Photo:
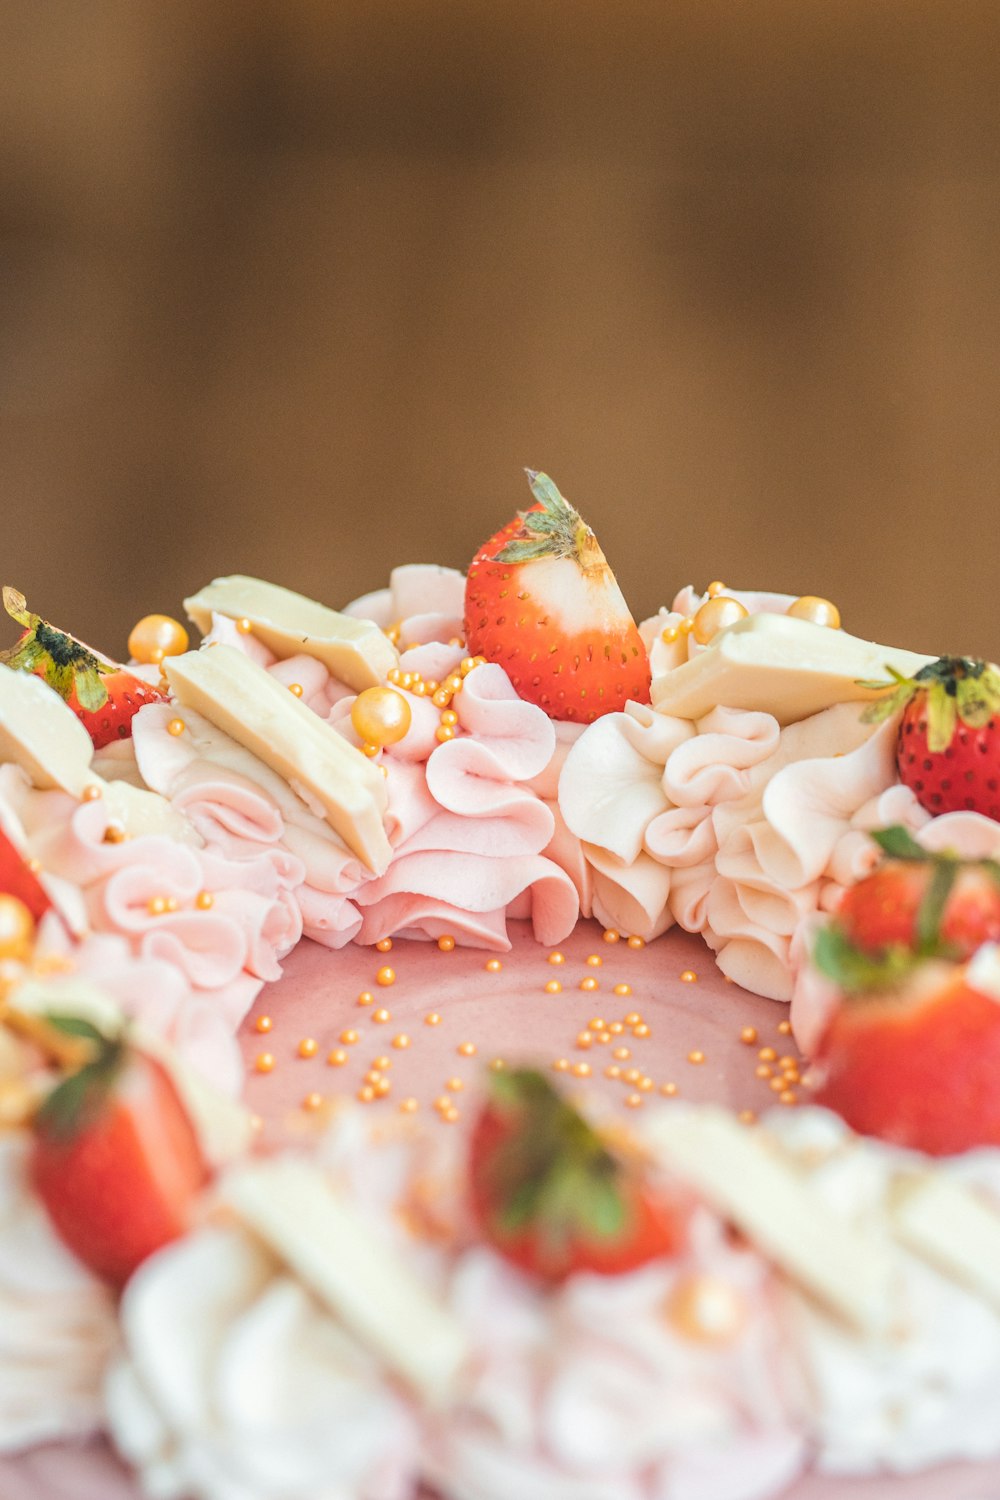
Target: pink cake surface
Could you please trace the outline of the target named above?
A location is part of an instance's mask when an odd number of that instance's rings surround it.
[[[351,945],[336,954],[306,939],[286,960],[283,978],[265,987],[239,1036],[248,1071],[245,1099],[261,1119],[262,1143],[279,1148],[318,1131],[329,1110],[302,1101],[317,1093],[325,1106],[356,1096],[377,1060],[392,1082],[389,1094],[365,1102],[375,1120],[410,1100],[442,1130],[460,1129],[472,1119],[485,1068],[496,1057],[554,1067],[568,1086],[601,1096],[625,1117],[658,1101],[663,1084],[676,1086],[674,1097],[757,1113],[775,1102],[768,1080],[757,1076],[760,1049],[772,1048],[781,1057],[797,1055],[790,1037],[779,1029],[786,1009],[724,980],[701,938],[675,930],[640,948],[606,940],[600,925],[583,921],[556,951],[536,944],[526,923],[511,924],[512,950],[499,962],[474,948],[441,952],[433,943],[399,940],[387,954]],[[102,1440],[76,1444],[46,1444],[17,1457],[0,1457],[0,1493],[4,1500],[140,1500],[137,1480]],[[912,1476],[852,1478],[805,1475],[781,1493],[787,1500],[983,1500],[1000,1493],[999,1460],[986,1464],[939,1467]],[[609,1067],[640,1070],[653,1088],[606,1075]],[[433,1103],[446,1093],[453,1099],[458,1116],[447,1121]],[[601,1042],[591,1020],[623,1026]],[[389,964],[396,974],[392,985],[378,986],[375,974]],[[257,1072],[257,1060],[265,1052],[274,1057],[273,1069]],[[306,1038],[318,1046],[304,1058],[298,1049]],[[329,1053],[348,1053],[346,1063],[329,1064]],[[555,976],[563,987],[557,994],[545,991]],[[649,1035],[634,1036],[634,1025],[649,1027]],[[358,1041],[342,1042],[343,1032],[357,1032]],[[391,1045],[400,1035],[410,1038],[408,1047]],[[624,1046],[631,1056],[615,1060],[614,1051]],[[358,995],[372,994],[373,1003],[358,1005]],[[265,1032],[257,1028],[261,1017],[271,1020]],[[643,1020],[624,1024],[634,1012]]]

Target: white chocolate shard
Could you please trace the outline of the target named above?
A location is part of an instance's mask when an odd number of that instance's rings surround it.
[[[733,1222],[784,1273],[818,1301],[860,1331],[876,1333],[885,1327],[895,1260],[888,1244],[844,1221],[809,1187],[808,1177],[769,1146],[765,1132],[747,1129],[722,1110],[705,1107],[694,1110],[669,1110],[650,1120],[644,1135],[660,1162],[688,1182],[716,1211]]]
[[[334,676],[358,692],[383,683],[389,671],[398,665],[398,652],[375,622],[348,616],[285,588],[252,577],[236,575],[216,579],[183,603],[188,616],[204,635],[210,629],[212,613],[250,621],[254,636],[281,659],[301,652],[320,660]]]
[[[313,810],[317,809],[350,849],[376,874],[384,871],[392,855],[382,820],[388,804],[385,779],[374,765],[265,670],[234,648],[222,644],[168,658],[163,663],[172,693],[180,705],[190,707],[251,752],[285,780]]]
[[[34,786],[41,790],[59,789],[79,799],[87,786],[100,783],[90,768],[94,747],[87,730],[54,690],[35,675],[0,664],[0,763],[12,762],[20,766]]]
[[[860,685],[864,681],[889,681],[889,666],[908,678],[934,658],[898,648],[885,647],[812,622],[785,615],[755,614],[720,632],[703,652],[654,679],[651,692],[652,704],[661,712],[680,718],[699,719],[717,706],[769,712],[783,725],[799,721],[837,703],[869,701],[881,695]]]
[[[90,783],[101,787],[111,821],[130,837],[146,835],[165,835],[175,841],[198,847],[204,846],[204,841],[191,823],[184,815],[173,808],[168,799],[153,791],[136,787],[125,781],[103,781],[94,775]]]
[[[360,1341],[380,1355],[415,1391],[432,1404],[444,1403],[454,1388],[467,1353],[465,1337],[456,1319],[413,1274],[401,1256],[378,1235],[350,1203],[331,1186],[321,1171],[306,1161],[286,1157],[253,1164],[230,1173],[221,1183],[221,1196],[251,1230],[282,1259]]]
[[[894,1231],[903,1244],[1000,1311],[1000,1209],[992,1207],[978,1194],[963,1184],[938,1172],[897,1185],[892,1208]]]

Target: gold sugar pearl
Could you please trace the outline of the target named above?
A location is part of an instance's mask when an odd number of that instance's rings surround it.
[[[614,1049],[612,1054],[617,1060],[622,1061],[629,1059],[631,1055],[630,1049],[626,1046],[619,1046]]]
[[[708,598],[714,598],[725,592],[725,584],[719,580],[715,580],[709,583],[706,592]]]
[[[332,1066],[343,1066],[348,1061],[349,1055],[345,1050],[337,1048],[329,1052],[326,1059],[327,1065]]]
[[[457,1076],[455,1076],[446,1080],[445,1086],[448,1091],[452,1093],[460,1092],[464,1087],[464,1080]]]
[[[471,1057],[476,1055],[478,1049],[475,1043],[468,1041],[464,1041],[457,1046],[456,1051],[461,1055],[465,1057]]]
[[[296,682],[294,682],[289,684],[289,692],[294,696],[298,698],[302,698],[304,690],[302,685]]]
[[[359,1039],[359,1031],[350,1028],[343,1031],[340,1035],[339,1040],[343,1045],[348,1046],[356,1044]]]
[[[439,1117],[443,1123],[454,1124],[458,1122],[460,1118],[460,1112],[456,1107],[452,1106],[441,1111]]]
[[[559,951],[553,951],[548,956],[547,960],[550,965],[562,965],[565,961],[565,957],[563,953]]]
[[[393,941],[391,937],[387,937],[380,940],[374,945],[377,951],[384,953],[391,951],[393,947]]]
[[[706,1345],[725,1345],[736,1339],[745,1326],[748,1315],[747,1304],[741,1292],[723,1280],[704,1273],[689,1273],[678,1279],[667,1300],[666,1315],[674,1331],[689,1341]]]
[[[758,1039],[758,1033],[755,1027],[751,1026],[746,1026],[741,1029],[740,1036],[740,1041],[746,1045],[754,1045]]]
[[[605,1067],[604,1072],[605,1076],[611,1079],[616,1080],[620,1079],[622,1075],[622,1069],[616,1064],[610,1064]]]
[[[590,1031],[586,1030],[579,1032],[576,1038],[575,1045],[578,1049],[588,1050],[593,1044],[593,1037]]]
[[[214,904],[214,897],[209,891],[200,891],[195,898],[195,905],[198,910],[208,910],[212,908]]]
[[[380,1082],[382,1078],[381,1071],[373,1068],[364,1075],[364,1082],[370,1085],[374,1086]]]
[[[444,710],[448,709],[451,699],[451,695],[445,688],[439,688],[432,693],[432,701],[435,707]]]
[[[497,1057],[492,1060],[489,1065],[490,1070],[496,1072],[504,1071],[507,1066],[506,1062],[503,1058]]]
[[[401,1113],[410,1114],[417,1112],[419,1105],[418,1100],[412,1097],[408,1097],[400,1102],[399,1109]]]
[[[447,709],[440,714],[440,721],[443,726],[450,727],[455,727],[458,723],[458,714],[451,709]]]
[[[613,944],[620,941],[620,933],[614,929],[606,929],[603,933],[603,941],[609,944]]]
[[[424,1023],[429,1026],[436,1026],[440,1024],[442,1019],[441,1015],[436,1012],[430,1012],[424,1019]]]
[[[773,1070],[766,1063],[760,1063],[754,1068],[755,1076],[761,1079],[770,1079],[773,1075]]]
[[[797,1069],[799,1065],[799,1059],[789,1055],[778,1057],[778,1067],[784,1070]]]
[[[681,982],[688,983],[692,983],[696,982],[698,977],[696,972],[690,969],[685,969],[679,976]]]
[[[579,988],[584,991],[591,992],[596,991],[599,987],[599,981],[593,977],[589,976],[582,979],[579,984]]]
[[[774,1048],[766,1046],[759,1050],[758,1055],[759,1059],[764,1062],[774,1062],[777,1058],[777,1054]]]
[[[264,1052],[257,1055],[254,1066],[257,1072],[263,1074],[270,1073],[275,1068],[275,1060],[274,1055],[269,1052]]]
[[[360,747],[362,752],[367,758],[372,759],[380,753],[380,747],[372,743],[364,742]]]
[[[787,608],[789,616],[833,629],[840,629],[841,617],[837,606],[823,596],[800,596]]]
[[[372,1103],[376,1097],[375,1089],[369,1084],[364,1084],[358,1090],[356,1096],[361,1103]]]
[[[570,1067],[569,1059],[564,1058],[558,1058],[553,1061],[551,1066],[554,1071],[561,1072],[568,1072]]]
[[[352,726],[362,741],[381,747],[397,743],[406,736],[412,724],[412,711],[406,698],[393,687],[372,687],[364,690],[355,699],[350,712]],[[404,674],[401,685],[408,685]]]
[[[605,1031],[605,1022],[603,1017],[594,1017],[588,1023],[588,1028],[591,1032],[598,1033]]]
[[[693,619],[686,617],[679,622],[678,629],[681,635],[689,635],[693,628]]]
[[[30,957],[33,945],[35,926],[34,920],[27,906],[15,896],[3,892],[0,896],[0,960],[23,962]]]
[[[627,943],[628,947],[632,949],[641,949],[645,947],[645,940],[640,936],[636,935],[628,936]]]
[[[640,1013],[636,1011],[632,1011],[627,1014],[624,1019],[624,1025],[633,1027],[641,1023],[643,1019]]]
[[[639,1023],[632,1028],[632,1032],[633,1036],[639,1039],[647,1039],[651,1034],[650,1027],[645,1023]]]
[[[318,1051],[318,1043],[314,1038],[308,1037],[303,1039],[299,1042],[297,1050],[299,1057],[306,1059],[314,1057]]]
[[[625,1081],[634,1085],[638,1083],[643,1076],[641,1069],[636,1067],[632,1067],[624,1072],[623,1076]]]
[[[442,1094],[433,1101],[433,1108],[440,1112],[451,1108],[453,1104],[452,1098],[447,1094]]]
[[[756,1123],[757,1115],[753,1110],[745,1109],[739,1113],[737,1117],[740,1123],[747,1125],[751,1125]]]
[[[560,981],[553,979],[545,984],[544,988],[546,993],[553,994],[561,993],[563,987]]]
[[[595,967],[599,967],[603,965],[603,958],[598,954],[592,954],[587,956],[585,961],[588,966]]]
[[[268,1015],[261,1015],[254,1021],[256,1032],[265,1034],[270,1032],[273,1028],[273,1019]]]
[[[445,680],[444,687],[448,691],[453,695],[461,690],[463,683],[462,677],[458,674],[452,674]]]
[[[624,1102],[628,1108],[635,1109],[641,1107],[644,1102],[642,1094],[637,1092],[627,1095]]]
[[[140,619],[132,629],[128,638],[128,649],[131,659],[147,665],[157,665],[166,657],[182,654],[188,650],[189,636],[184,626],[177,620],[163,614],[151,614]]]
[[[778,1023],[777,1030],[780,1035],[784,1036],[788,1036],[792,1034],[792,1026],[789,1020],[783,1020]]]
[[[375,977],[377,985],[381,987],[387,987],[395,984],[396,975],[394,969],[388,966],[384,966],[378,970]]]
[[[389,1070],[391,1066],[391,1059],[386,1056],[379,1056],[373,1061],[373,1068],[383,1071]]]
[[[484,965],[486,971],[493,973],[501,972],[503,967],[502,962],[499,958],[489,958]]]
[[[783,1105],[794,1105],[797,1101],[797,1096],[793,1089],[787,1089],[778,1094],[779,1103]]]
[[[163,896],[153,896],[147,902],[147,909],[150,915],[156,916],[165,914],[168,909],[167,902],[167,898]]]
[[[371,1006],[374,1002],[374,995],[368,991],[363,991],[357,996],[356,1005],[363,1008]]]
[[[774,1076],[768,1080],[768,1086],[773,1092],[778,1093],[782,1092],[787,1087],[783,1078]]]
[[[646,1092],[652,1091],[655,1086],[653,1080],[647,1076],[643,1076],[639,1081],[638,1086],[641,1091]]]
[[[744,605],[734,598],[720,594],[710,599],[700,607],[694,618],[692,632],[696,641],[705,646],[721,631],[730,627],[748,616],[748,611]]]
[[[178,718],[174,718],[169,721],[167,725],[167,732],[174,737],[178,737],[184,733],[186,728],[185,720]]]
[[[442,744],[447,743],[455,738],[455,729],[449,725],[440,725],[435,732],[435,737],[438,742]]]
[[[241,617],[236,622],[236,628],[239,633],[246,635],[251,634],[253,628],[251,620],[246,617]]]
[[[372,1022],[376,1024],[383,1024],[388,1023],[391,1019],[391,1014],[387,1009],[379,1008],[372,1013]]]
[[[678,1091],[678,1087],[676,1083],[672,1082],[664,1082],[660,1087],[660,1093],[667,1097],[675,1097]]]
[[[632,987],[626,983],[621,983],[614,986],[614,995],[621,997],[627,997],[632,995]]]
[[[94,784],[90,784],[83,789],[82,796],[82,801],[89,802],[99,800],[102,795],[102,788]]]
[[[583,1061],[574,1063],[571,1067],[571,1071],[574,1076],[581,1077],[590,1077],[592,1070],[590,1064]]]
[[[687,1058],[688,1062],[694,1065],[699,1065],[705,1062],[705,1053],[699,1049],[694,1049],[688,1053]]]
[[[450,952],[454,950],[456,945],[455,937],[448,935],[443,935],[437,939],[437,946],[440,951],[445,952]]]
[[[387,1078],[383,1077],[374,1085],[376,1096],[380,1098],[388,1096],[392,1089],[391,1081]]]
[[[677,641],[679,632],[678,627],[671,624],[663,628],[661,632],[661,641],[667,645],[672,645]]]
[[[317,1092],[311,1092],[304,1097],[302,1104],[302,1108],[309,1112],[317,1112],[322,1106],[324,1101],[322,1095]]]
[[[608,1031],[614,1035],[619,1035],[623,1033],[625,1029],[624,1024],[620,1021],[613,1021],[608,1024]]]

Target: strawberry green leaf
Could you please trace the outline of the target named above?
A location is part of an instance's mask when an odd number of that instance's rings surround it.
[[[909,831],[900,825],[892,825],[887,828],[869,831],[869,835],[882,851],[893,859],[926,862],[931,858],[930,854],[918,843]]]
[[[89,712],[95,712],[105,705],[109,696],[107,688],[96,670],[78,670],[75,674],[75,686],[77,698],[81,708]]]
[[[917,914],[916,931],[919,946],[922,952],[929,954],[941,951],[941,925],[946,905],[955,881],[958,869],[958,861],[939,855],[934,861],[933,872]]]
[[[64,1033],[91,1041],[103,1049],[109,1045],[108,1037],[91,1022],[77,1015],[47,1012],[44,1017],[51,1025]]]
[[[66,1144],[74,1140],[97,1121],[107,1108],[125,1055],[124,1045],[117,1041],[107,1043],[101,1056],[63,1080],[49,1095],[37,1113],[34,1122],[34,1130],[41,1137]]]
[[[546,557],[553,555],[553,547],[551,541],[547,538],[530,541],[515,540],[509,543],[495,556],[494,561],[509,563],[519,563]]]
[[[569,519],[574,523],[579,519],[576,512],[565,499],[549,476],[542,472],[526,469],[531,489],[536,501],[542,505],[548,512],[558,514],[565,519]]]
[[[2,591],[2,596],[4,608],[10,617],[28,629],[35,629],[40,621],[40,617],[32,614],[28,611],[25,596],[13,587],[5,585]]]
[[[927,711],[928,730],[927,737],[928,748],[932,754],[940,754],[951,744],[957,724],[958,714],[955,693],[943,682],[935,679],[928,690]]]
[[[903,947],[891,946],[876,958],[866,954],[854,946],[836,922],[831,922],[817,931],[812,944],[812,961],[818,970],[836,983],[848,995],[888,990],[902,982],[916,966],[918,958]]]

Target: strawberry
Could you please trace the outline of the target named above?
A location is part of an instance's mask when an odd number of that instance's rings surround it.
[[[51,905],[48,895],[29,864],[0,827],[0,894],[15,897],[24,905],[34,922],[38,922]]]
[[[473,1128],[470,1145],[469,1172],[472,1208],[485,1237],[500,1254],[520,1268],[551,1281],[560,1281],[576,1271],[615,1275],[680,1251],[686,1240],[687,1210],[647,1185],[636,1163],[627,1162],[534,1070],[519,1070],[492,1074],[490,1095]]]
[[[871,834],[888,857],[873,873],[847,890],[837,911],[836,926],[850,944],[868,958],[884,957],[891,949],[914,955],[934,955],[960,960],[969,958],[984,942],[1000,940],[1000,864],[992,860],[965,860],[924,850],[903,827],[893,827]]]
[[[908,680],[888,667],[892,681],[865,683],[864,687],[892,689],[864,712],[866,722],[879,722],[903,708],[897,743],[896,758],[900,780],[912,789],[921,805],[933,814],[967,809],[1000,820],[1000,671],[979,659],[945,656],[929,664]]]
[[[193,1207],[209,1176],[195,1130],[170,1076],[158,1060],[132,1047],[122,1036],[108,1038],[90,1024],[74,1018],[52,1016],[47,1020],[91,1044],[91,1060],[63,1080],[51,1093],[35,1117],[31,1172],[33,1183],[61,1240],[95,1273],[120,1288],[146,1257],[185,1233],[191,1221]]]
[[[622,707],[629,698],[646,704],[650,695],[650,670],[645,647],[613,574],[592,531],[545,474],[527,470],[535,503],[498,532],[480,549],[469,568],[465,599],[465,630],[468,651],[504,667],[518,695],[544,709],[551,718],[585,724]]]
[[[985,1145],[1000,1146],[1000,1007],[995,996],[979,992],[970,981],[970,968],[933,959],[920,962],[894,985],[847,995],[829,1022],[813,1064],[821,1080],[814,1101],[839,1113],[854,1130],[935,1155],[948,1155]]]
[[[14,647],[0,653],[0,660],[10,667],[32,672],[52,687],[78,716],[98,749],[117,739],[130,738],[132,717],[146,703],[166,701],[166,695],[120,666],[97,655],[90,648],[28,611],[24,596],[11,587],[3,587],[3,604],[9,615],[25,628]]]

